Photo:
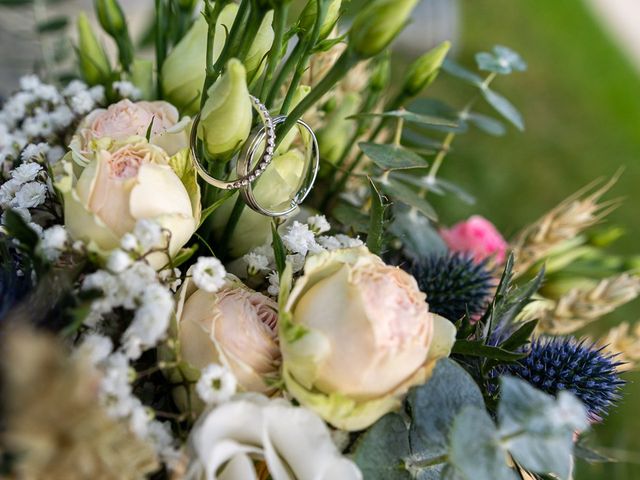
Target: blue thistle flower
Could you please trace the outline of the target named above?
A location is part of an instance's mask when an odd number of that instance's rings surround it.
[[[4,318],[8,311],[20,301],[33,287],[31,279],[30,270],[17,252],[5,242],[5,237],[0,240],[0,319]]]
[[[470,256],[457,253],[442,255],[433,255],[415,262],[410,266],[409,271],[416,279],[420,289],[426,293],[430,311],[440,315],[452,321],[456,321],[464,316],[468,312],[471,317],[483,314],[486,309],[494,284],[494,279],[488,267],[486,261],[477,263]]]
[[[544,339],[535,339],[530,346],[529,355],[516,363],[505,366],[505,373],[511,374],[523,379],[535,387],[552,395],[564,390],[574,393],[585,405],[592,421],[599,421],[606,415],[608,410],[620,398],[619,391],[624,382],[617,373],[617,367],[623,363],[615,361],[615,356],[604,353],[603,348],[569,337],[556,337]]]

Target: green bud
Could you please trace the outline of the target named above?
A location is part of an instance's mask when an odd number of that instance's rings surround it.
[[[271,10],[264,16],[258,31],[252,43],[246,58],[243,62],[247,70],[247,75],[250,80],[259,76],[266,63],[265,60],[267,52],[271,49],[274,39],[274,31],[272,27],[274,12]]]
[[[451,45],[449,41],[445,41],[423,55],[414,62],[410,67],[403,86],[403,91],[410,96],[416,96],[424,89],[430,85],[434,81],[438,74],[441,66],[446,57]]]
[[[198,2],[198,0],[178,0],[178,5],[181,9],[186,11],[190,11],[195,8],[195,7]]]
[[[355,18],[349,34],[349,44],[353,52],[361,58],[367,58],[372,57],[383,51],[394,39],[404,27],[413,9],[419,0],[372,0]]]
[[[388,87],[391,75],[391,65],[389,55],[385,55],[377,61],[372,70],[370,78],[369,86],[372,91],[379,92],[387,88]]]
[[[126,21],[122,9],[117,1],[118,0],[95,0],[95,6],[99,22],[104,30],[112,36],[116,37],[127,32]]]
[[[319,33],[319,40],[325,39],[331,32],[335,26],[339,18],[342,0],[332,0],[328,6],[324,20]],[[299,24],[300,28],[307,33],[311,32],[315,23],[317,15],[317,0],[309,0],[309,1],[300,15]]]
[[[208,96],[201,113],[200,122],[198,126],[198,135],[203,141],[208,152],[214,155],[223,156],[231,152],[247,140],[250,132],[252,121],[252,105],[248,88],[245,68],[239,60],[231,59],[227,64],[225,72],[208,90]]]
[[[206,20],[200,15],[186,34],[165,59],[162,69],[162,87],[165,98],[187,114],[195,114],[198,108],[206,74],[206,58],[208,27]],[[213,62],[217,60],[224,46],[226,34],[233,24],[239,5],[231,3],[225,6],[218,17],[213,45]]]
[[[105,84],[110,80],[111,74],[111,69],[109,61],[104,49],[96,37],[87,17],[84,13],[80,13],[77,20],[78,38],[78,47],[77,51],[78,55],[81,74],[86,83],[90,85]]]
[[[131,69],[130,80],[141,92],[143,100],[152,100],[155,96],[155,85],[153,73],[154,71],[154,64],[151,60],[138,58],[133,61]]]
[[[348,143],[354,132],[356,124],[353,120],[347,118],[357,113],[361,102],[360,94],[352,92],[345,95],[336,108],[326,119],[324,127],[317,132],[318,141],[322,160],[335,164],[342,155],[345,149],[349,146]]]

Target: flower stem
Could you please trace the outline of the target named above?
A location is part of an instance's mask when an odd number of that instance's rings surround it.
[[[274,12],[274,41],[269,55],[267,67],[262,83],[260,91],[259,98],[263,98],[266,93],[266,88],[271,82],[276,69],[281,59],[283,51],[283,41],[289,10],[289,3],[277,6]]]
[[[164,0],[155,0],[155,48],[157,72],[156,79],[156,87],[158,99],[163,99],[162,80],[162,76],[161,74],[163,65],[166,58],[167,49],[165,31],[166,33],[166,5]]]
[[[205,4],[204,10],[208,26],[206,57],[206,74],[201,99],[201,103],[200,107],[202,108],[205,104],[210,86],[214,83],[216,76],[216,72],[213,59],[213,49],[215,37],[216,24],[220,13],[226,3],[225,1],[216,2],[212,11],[210,1],[207,0]]]

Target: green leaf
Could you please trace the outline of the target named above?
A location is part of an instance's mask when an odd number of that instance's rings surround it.
[[[282,240],[278,232],[276,227],[275,222],[272,222],[272,246],[274,251],[276,266],[279,275],[282,275],[285,269],[286,265],[286,251]]]
[[[466,115],[465,120],[474,125],[481,130],[486,133],[490,135],[497,136],[503,136],[506,132],[506,128],[502,122],[486,115],[481,114],[479,113],[471,112]]]
[[[364,477],[368,480],[410,480],[412,477],[404,464],[404,459],[410,456],[410,448],[406,425],[402,417],[396,413],[389,413],[376,422],[370,429],[366,431],[358,441],[353,455],[353,459],[361,470]]]
[[[584,431],[589,425],[586,409],[578,399],[567,391],[561,391],[556,398],[538,390],[522,380],[505,376],[501,378],[501,400],[498,406],[499,428],[505,445],[516,461],[526,469],[541,474],[552,473],[564,480],[569,478],[572,464],[573,440],[574,431]]]
[[[177,254],[173,260],[174,267],[178,267],[186,262],[195,254],[198,249],[198,244],[195,244],[188,248],[182,248]]]
[[[445,72],[470,84],[479,87],[483,86],[483,79],[476,74],[458,64],[449,58],[447,58],[443,63],[442,68]]]
[[[379,191],[373,181],[369,178],[371,198],[371,205],[370,220],[367,239],[367,246],[372,253],[379,255],[381,251],[384,231],[385,201],[383,196]]]
[[[518,477],[514,471],[507,466],[507,452],[502,448],[496,427],[484,408],[473,406],[466,406],[454,420],[450,435],[449,463],[453,466],[460,478],[467,480],[516,480]]]
[[[202,225],[207,218],[221,206],[230,198],[236,193],[233,191],[226,191],[223,196],[207,207],[203,210],[201,216],[200,225]]]
[[[20,215],[13,210],[7,210],[5,213],[5,228],[9,234],[20,242],[23,247],[32,252],[36,247],[39,241],[39,236],[24,220]]]
[[[452,349],[452,353],[463,355],[468,355],[509,362],[516,361],[527,356],[527,353],[509,351],[502,348],[484,344],[482,341],[457,340]]]
[[[369,226],[369,219],[365,213],[364,213],[358,208],[350,204],[341,201],[332,211],[332,215],[337,221],[359,233],[367,233]]]
[[[437,221],[437,214],[429,202],[423,198],[420,194],[404,184],[390,178],[386,179],[378,178],[378,184],[384,192],[391,196],[392,199],[405,204],[413,208],[431,220]]]
[[[513,124],[517,128],[522,131],[524,130],[524,122],[521,115],[512,103],[504,97],[488,88],[482,88],[481,92],[486,101],[499,113],[507,120]]]
[[[69,22],[69,18],[65,16],[58,16],[46,20],[37,24],[36,27],[37,31],[41,33],[46,33],[57,32],[64,29],[68,26]]]
[[[455,120],[455,118],[447,118],[435,115],[423,114],[405,110],[393,110],[395,111],[363,113],[354,115],[348,118],[367,118],[371,117],[392,118],[401,118],[406,121],[406,122],[424,126],[430,126],[449,127],[453,129],[459,128],[459,124]]]
[[[33,3],[34,0],[0,0],[0,6],[20,6],[27,5]]]
[[[448,249],[442,238],[434,228],[428,219],[403,205],[393,205],[393,220],[389,228],[390,232],[403,242],[405,252],[417,258],[423,256],[427,256],[431,254],[441,255],[446,253]]]
[[[430,187],[436,194],[438,189],[439,190],[444,193],[451,193],[457,197],[460,200],[469,205],[473,205],[476,203],[476,199],[462,188],[452,182],[446,180],[441,178],[436,178],[432,184],[430,184]]]
[[[501,46],[497,46],[493,48],[493,53],[481,52],[475,56],[478,67],[481,70],[489,71],[504,75],[512,73],[514,71],[522,71],[526,70],[527,66],[523,59],[514,51],[506,47]]]
[[[363,142],[359,144],[360,149],[377,165],[384,170],[419,168],[425,168],[429,165],[421,156],[400,145],[386,144],[379,144]]]
[[[538,323],[538,320],[532,320],[521,325],[508,339],[501,343],[500,347],[507,350],[514,350],[528,343]]]
[[[155,118],[155,114],[152,118],[146,131],[145,137],[148,143],[150,141],[153,129],[153,125]]]
[[[473,379],[464,369],[453,360],[445,358],[438,361],[433,374],[427,383],[411,390],[407,398],[407,407],[413,420],[410,429],[410,442],[412,446],[412,458],[419,462],[424,462],[447,453],[449,430],[453,422],[454,417],[466,406],[472,405],[481,408],[484,404],[482,393]],[[441,464],[437,470],[441,471]]]
[[[597,448],[587,444],[587,441],[582,435],[574,445],[574,456],[581,459],[589,463],[607,463],[616,462],[617,460],[611,456],[598,450]]]

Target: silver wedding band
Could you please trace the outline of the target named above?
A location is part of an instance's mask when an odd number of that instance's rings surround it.
[[[217,188],[225,190],[239,190],[245,203],[253,210],[263,215],[271,217],[282,217],[293,213],[306,198],[312,189],[319,169],[320,154],[317,139],[311,127],[301,120],[297,120],[297,125],[303,135],[302,128],[306,131],[309,137],[306,150],[305,167],[295,194],[287,201],[276,207],[265,207],[258,202],[253,191],[253,184],[264,172],[272,162],[276,143],[275,126],[285,121],[287,117],[281,116],[274,118],[270,116],[266,107],[255,97],[251,96],[252,102],[262,121],[263,125],[252,132],[251,140],[246,142],[236,163],[237,180],[224,181],[211,176],[199,161],[197,153],[197,129],[200,119],[199,112],[194,118],[190,138],[190,150],[193,163],[199,175],[208,183]],[[255,158],[259,150],[263,151],[260,159],[256,163]]]

